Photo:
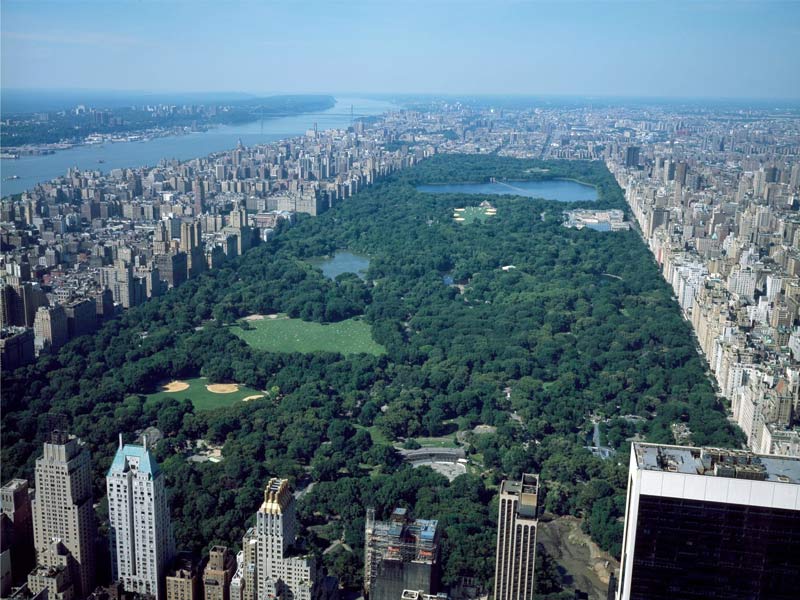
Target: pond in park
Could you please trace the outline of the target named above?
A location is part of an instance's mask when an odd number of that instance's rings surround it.
[[[363,280],[365,277],[370,262],[368,257],[345,250],[338,250],[331,256],[322,257],[309,260],[312,265],[320,268],[325,276],[331,279],[335,279],[339,275],[343,273],[353,273]]]

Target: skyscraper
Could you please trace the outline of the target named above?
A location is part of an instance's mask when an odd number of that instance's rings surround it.
[[[174,546],[166,494],[165,479],[145,442],[144,446],[124,445],[120,435],[120,444],[107,475],[107,490],[113,579],[120,581],[125,591],[151,595],[157,600],[165,600],[165,578],[167,569],[174,554]]]
[[[625,164],[626,167],[634,167],[638,166],[639,162],[640,151],[640,147],[636,146],[629,146],[626,151],[626,155]]]
[[[257,560],[256,564],[257,600],[266,600],[280,597],[295,600],[310,600],[318,594],[319,586],[317,567],[315,559],[299,551],[296,545],[298,526],[295,511],[295,500],[285,479],[271,478],[265,489],[263,502],[256,515]]]
[[[537,475],[523,474],[521,481],[511,481],[505,480],[501,483],[499,507],[494,599],[499,600],[529,600],[533,598],[535,557],[538,522],[538,505],[539,481]]]
[[[39,567],[61,568],[67,562],[67,572],[75,591],[75,597],[83,598],[93,591],[95,568],[94,544],[95,540],[95,528],[91,484],[91,465],[88,451],[76,438],[59,431],[53,431],[44,446],[43,456],[36,460],[35,475],[36,496],[32,502],[34,533],[34,543]],[[57,547],[58,553],[52,550]]]
[[[687,163],[683,161],[678,161],[675,166],[675,173],[674,177],[676,184],[682,186],[680,187],[685,187],[687,179],[687,173],[688,167]]]
[[[626,515],[620,575],[617,593],[618,600],[704,600],[716,598],[737,598],[783,600],[797,597],[797,583],[800,579],[800,459],[756,454],[743,451],[633,443],[631,451]]]

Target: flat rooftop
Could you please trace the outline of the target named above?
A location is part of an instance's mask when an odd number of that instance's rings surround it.
[[[517,507],[518,516],[528,518],[536,518],[538,510],[538,496],[539,480],[538,475],[532,474],[523,474],[521,480],[504,480],[501,482],[500,493],[506,495],[517,496],[518,500]]]
[[[757,454],[748,451],[707,447],[689,447],[642,443],[634,443],[632,447],[638,468],[645,470],[671,472],[691,475],[724,477],[765,481],[800,485],[800,458]]]
[[[28,487],[28,481],[23,479],[13,479],[8,482],[2,486],[1,490],[11,492],[19,490]]]
[[[530,474],[523,474],[522,479],[518,481],[516,480],[503,480],[501,484],[501,492],[511,494],[537,494],[538,490],[538,476]]]

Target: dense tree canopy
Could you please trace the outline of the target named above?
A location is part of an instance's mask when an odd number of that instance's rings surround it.
[[[328,567],[356,586],[366,507],[385,515],[397,504],[411,507],[418,517],[439,519],[444,532],[445,579],[449,584],[468,574],[488,583],[493,574],[495,488],[501,478],[541,472],[548,511],[584,516],[584,527],[601,547],[619,554],[628,439],[636,433],[650,441],[671,442],[670,424],[681,421],[691,428],[694,443],[737,447],[742,436],[728,424],[677,306],[645,246],[633,231],[608,233],[562,227],[562,203],[509,196],[432,195],[416,191],[416,183],[569,177],[597,185],[601,200],[576,207],[625,208],[620,190],[602,163],[519,161],[502,157],[437,157],[380,182],[318,218],[305,218],[239,259],[128,312],[95,335],[82,338],[3,379],[2,454],[5,476],[30,476],[52,413],[60,413],[92,449],[98,498],[119,430],[128,435],[154,424],[167,436],[157,449],[167,475],[179,547],[199,551],[213,543],[237,544],[258,505],[264,483],[271,474],[316,483],[300,502],[300,515],[318,552],[339,534],[357,551],[353,556],[340,549],[325,556]],[[387,355],[277,354],[251,349],[226,326],[246,314],[284,312],[310,321],[336,321],[363,313]],[[164,380],[201,375],[272,391],[267,398],[216,411],[196,412],[188,400],[153,401],[145,398]],[[414,437],[450,435],[464,430],[467,450],[478,469],[451,482],[431,471],[404,466],[391,442]],[[341,247],[372,257],[365,283],[353,276],[330,281],[305,261]],[[592,415],[610,419],[601,429],[618,454],[606,462],[584,450],[590,439]],[[201,438],[224,445],[221,464],[186,462],[187,442]],[[497,207],[497,216],[469,225],[453,222],[453,207],[477,204],[487,198]],[[541,591],[558,597],[558,586],[549,577]],[[471,433],[477,423],[495,426],[491,433]]]

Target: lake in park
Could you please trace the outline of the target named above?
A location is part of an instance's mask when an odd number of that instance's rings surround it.
[[[464,194],[517,195],[532,198],[540,198],[565,202],[596,201],[598,197],[596,187],[570,180],[553,179],[542,181],[517,181],[482,183],[437,184],[426,184],[417,186],[416,190],[428,193],[460,193]]]
[[[365,277],[370,262],[368,257],[350,252],[346,250],[336,251],[332,257],[328,257],[312,259],[308,261],[313,265],[321,269],[325,277],[332,279],[343,273],[353,273],[363,280]]]

